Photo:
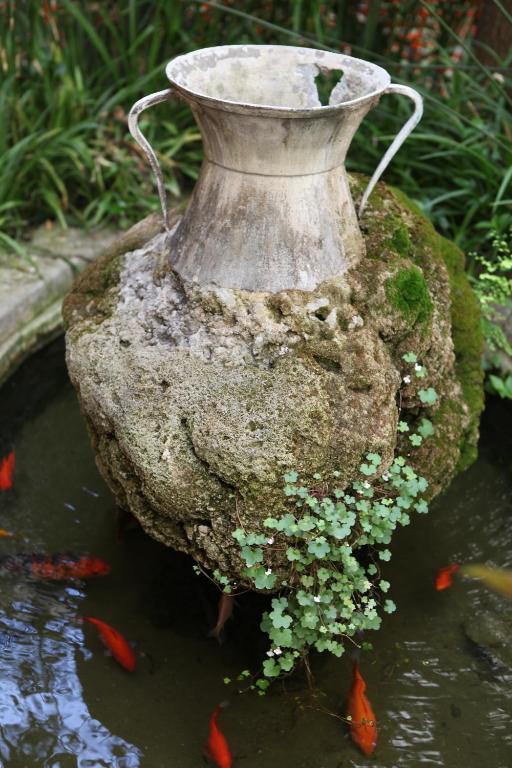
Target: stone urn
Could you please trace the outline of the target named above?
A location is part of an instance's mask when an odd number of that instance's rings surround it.
[[[171,88],[138,101],[130,114],[130,126],[156,171],[164,217],[153,216],[135,226],[83,273],[65,303],[68,368],[90,430],[100,469],[121,507],[131,511],[151,536],[190,554],[202,565],[244,583],[244,564],[232,532],[239,527],[259,531],[265,518],[284,510],[283,475],[293,469],[310,488],[318,477],[336,471],[341,488],[353,481],[367,452],[379,453],[384,471],[397,451],[409,452],[397,429],[399,415],[413,426],[427,416],[435,428],[435,436],[415,451],[415,466],[429,481],[432,496],[474,459],[482,400],[481,343],[478,308],[464,273],[463,255],[439,235],[404,195],[374,183],[421,114],[421,100],[412,89],[391,85],[388,74],[378,66],[349,57],[309,49],[272,46],[229,46],[200,51],[177,58],[166,67]],[[168,209],[156,155],[137,128],[140,111],[175,94],[191,105],[204,139],[205,157],[199,180],[184,216]],[[359,122],[384,94],[393,91],[413,98],[416,111],[393,142],[371,180],[347,177],[343,161]],[[418,392],[424,382],[409,376],[404,354],[414,350],[438,395],[435,403],[423,403]],[[323,105],[317,87],[322,76],[330,83],[330,94]]]
[[[226,288],[276,292],[293,288],[309,291],[328,278],[338,275],[358,263],[365,251],[345,168],[345,159],[352,139],[364,117],[385,93],[399,93],[413,100],[415,111],[389,148],[359,201],[359,216],[363,213],[368,198],[383,170],[422,116],[422,99],[412,88],[391,84],[388,72],[376,65],[353,57],[307,48],[270,45],[233,45],[203,49],[175,58],[165,68],[171,87],[138,100],[129,114],[129,127],[156,172],[165,225],[169,229],[165,188],[156,155],[138,128],[138,117],[144,109],[177,96],[185,101],[192,110],[203,138],[204,158],[199,178],[186,212],[167,240],[168,258],[181,278],[204,285],[211,282]],[[326,78],[329,86],[322,105],[319,81]]]

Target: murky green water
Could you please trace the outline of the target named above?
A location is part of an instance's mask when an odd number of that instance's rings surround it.
[[[242,598],[222,648],[205,636],[215,617],[216,591],[192,573],[191,560],[168,551],[135,528],[118,537],[113,501],[97,472],[74,395],[65,374],[61,341],[29,361],[3,389],[0,400],[0,456],[15,446],[17,462],[14,490],[0,495],[0,527],[18,533],[20,539],[0,539],[0,556],[36,552],[90,552],[112,563],[112,575],[89,582],[42,582],[0,569],[0,765],[15,768],[56,768],[114,766],[118,768],[193,768],[203,765],[202,749],[211,710],[229,692],[222,680],[253,664],[266,647],[257,626],[262,599]],[[480,461],[456,482],[428,516],[418,517],[396,537],[387,573],[398,609],[371,638],[376,650],[362,659],[362,669],[379,723],[379,746],[371,759],[360,755],[347,737],[343,723],[316,710],[297,679],[276,687],[266,698],[236,694],[222,717],[222,727],[232,746],[235,766],[299,768],[410,767],[426,764],[458,768],[510,768],[512,759],[512,648],[480,642],[482,622],[496,616],[512,639],[512,604],[487,592],[475,582],[465,582],[442,594],[432,588],[434,570],[452,559],[482,561],[512,567],[512,412],[497,402],[486,413]],[[128,675],[106,654],[93,629],[76,621],[82,615],[94,615],[114,625],[136,646],[138,671]],[[350,683],[350,661],[319,658],[314,665],[319,688],[317,704],[338,712]]]

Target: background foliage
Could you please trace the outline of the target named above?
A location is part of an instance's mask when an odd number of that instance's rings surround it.
[[[148,165],[127,131],[126,113],[137,98],[165,87],[164,64],[177,54],[209,45],[251,42],[317,46],[366,58],[387,68],[396,82],[412,83],[425,97],[425,117],[386,171],[386,180],[399,186],[414,199],[442,233],[456,241],[469,255],[467,269],[476,276],[483,270],[474,254],[478,252],[492,262],[500,255],[493,245],[497,237],[509,239],[512,225],[512,101],[511,52],[504,61],[479,35],[478,13],[495,13],[488,28],[500,31],[512,25],[509,0],[374,0],[365,3],[354,0],[282,0],[247,0],[243,4],[173,0],[133,0],[103,3],[90,0],[7,0],[0,3],[0,159],[0,245],[24,257],[22,242],[30,226],[49,221],[87,226],[109,223],[124,228],[159,206]],[[173,102],[153,109],[141,121],[144,132],[157,149],[170,194],[177,195],[191,187],[201,161],[201,140],[188,107]],[[391,139],[411,111],[407,100],[389,95],[370,113],[355,137],[348,159],[349,169],[371,173]],[[485,300],[485,282],[480,285],[484,311],[491,311]]]
[[[164,86],[163,64],[175,55],[202,46],[234,42],[306,44],[351,53],[387,66],[396,81],[413,82],[426,98],[425,118],[393,162],[386,177],[413,197],[444,232],[468,249],[478,248],[489,229],[504,234],[511,225],[512,138],[510,72],[506,62],[496,62],[497,70],[480,63],[473,50],[475,2],[419,1],[358,3],[299,0],[277,3],[248,0],[241,11],[234,4],[132,0],[127,3],[51,0],[38,3],[9,1],[0,5],[0,102],[4,118],[0,126],[0,227],[3,239],[18,237],[28,224],[51,219],[89,224],[111,221],[124,227],[158,206],[149,170],[126,130],[126,113],[137,98]],[[177,194],[196,176],[201,156],[201,142],[188,108],[171,104],[155,108],[145,120],[146,130],[159,151],[170,191]],[[401,98],[387,96],[366,120],[350,151],[350,168],[370,172],[411,107]]]

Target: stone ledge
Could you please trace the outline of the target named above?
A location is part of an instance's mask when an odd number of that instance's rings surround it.
[[[33,271],[26,271],[0,261],[0,385],[6,380],[29,354],[59,334],[63,328],[61,310],[62,302],[77,275],[103,250],[111,244],[117,235],[114,231],[105,229],[89,232],[76,229],[48,229],[41,227],[35,231],[26,247],[34,266]]]

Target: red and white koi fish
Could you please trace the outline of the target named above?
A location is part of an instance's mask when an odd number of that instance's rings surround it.
[[[103,621],[92,617],[83,617],[83,621],[90,623],[96,627],[102,640],[111,653],[113,657],[122,667],[128,671],[133,672],[136,667],[136,658],[133,650],[121,633],[110,625]]]
[[[351,717],[350,724],[350,734],[352,739],[365,755],[371,755],[375,749],[377,744],[377,725],[376,718],[371,705],[366,695],[366,684],[361,674],[358,661],[356,660],[353,667],[353,681],[349,694],[347,704],[347,717]]]
[[[209,735],[208,740],[204,748],[204,753],[206,757],[213,761],[218,768],[231,768],[232,764],[232,758],[228,743],[224,735],[218,725],[218,718],[222,708],[219,704],[215,709],[211,716],[209,724]]]

